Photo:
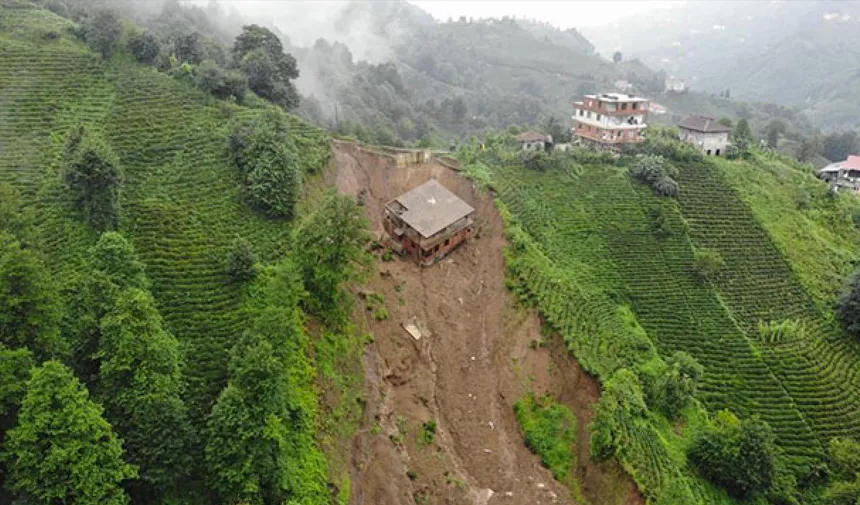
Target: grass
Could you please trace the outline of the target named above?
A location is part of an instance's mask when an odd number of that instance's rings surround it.
[[[548,397],[536,398],[531,394],[515,403],[514,408],[519,425],[523,431],[526,445],[536,454],[540,456],[544,466],[549,469],[554,478],[566,484],[578,499],[582,501],[575,473],[577,462],[576,454],[577,428],[576,418],[570,410],[563,405],[555,403]]]

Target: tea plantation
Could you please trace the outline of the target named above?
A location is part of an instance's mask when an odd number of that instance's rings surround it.
[[[32,246],[44,260],[61,296],[67,299],[87,272],[87,252],[100,237],[81,220],[62,178],[62,155],[70,129],[81,124],[105,139],[117,156],[124,176],[120,200],[122,217],[118,231],[128,238],[145,267],[153,295],[166,329],[178,338],[184,358],[184,399],[195,434],[192,448],[196,469],[201,466],[206,420],[219,394],[227,386],[229,351],[251,325],[248,287],[230,280],[226,260],[237,237],[251,242],[260,264],[273,264],[290,255],[287,244],[293,226],[290,221],[269,218],[253,210],[242,198],[240,177],[229,157],[227,136],[232,119],[248,119],[275,109],[258,101],[254,109],[210,97],[190,85],[130,61],[123,53],[106,62],[71,35],[72,22],[41,9],[14,5],[0,7],[0,184],[12,187],[33,217]],[[302,368],[302,376],[292,379],[293,406],[309,416],[290,435],[294,450],[302,452],[297,462],[310,477],[304,483],[290,484],[298,500],[307,491],[307,503],[331,494],[326,488],[325,460],[319,461],[319,450],[298,444],[316,444],[316,400],[300,400],[314,394],[313,374]],[[298,164],[308,176],[324,168],[331,154],[328,134],[278,110],[283,115],[299,154]],[[337,352],[327,351],[314,366],[349,373],[340,360],[355,347],[341,337]],[[186,485],[193,502],[206,502],[200,481]],[[321,380],[361,387],[359,383],[328,373]],[[300,340],[299,353],[312,354],[307,340]],[[334,429],[346,430],[345,412],[331,414],[344,423]],[[344,328],[324,328],[329,340]],[[350,394],[344,390],[332,393],[336,396]],[[0,502],[9,497],[0,493]]]
[[[832,302],[856,259],[858,234],[851,220],[851,197],[828,195],[824,184],[814,179],[807,168],[759,151],[748,160],[669,160],[677,167],[678,199],[661,197],[626,173],[631,160],[576,153],[544,172],[524,168],[510,140],[501,134],[482,148],[465,148],[459,153],[471,177],[493,191],[508,225],[510,286],[528,303],[534,303],[579,361],[607,386],[622,368],[638,371],[647,397],[649,371],[678,350],[691,354],[705,369],[696,397],[710,415],[727,408],[741,418],[758,416],[769,424],[782,451],[780,459],[795,486],[791,500],[817,500],[821,480],[817,481],[829,441],[835,437],[860,438],[860,347],[834,322]],[[706,411],[687,407],[682,425],[670,422],[653,409],[633,416],[630,409],[613,432],[618,456],[652,503],[727,503],[733,500],[697,475],[684,454],[706,421]],[[697,273],[697,253],[706,249],[726,263],[706,280]],[[793,331],[767,338],[762,330],[779,324]],[[797,188],[807,195],[798,205]],[[772,495],[757,498],[781,502]]]

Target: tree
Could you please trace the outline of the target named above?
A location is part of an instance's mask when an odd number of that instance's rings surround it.
[[[287,489],[285,471],[287,466],[288,436],[283,416],[288,412],[286,384],[284,366],[270,343],[254,335],[246,335],[233,351],[230,367],[230,381],[219,397],[207,421],[207,438],[205,457],[212,485],[225,503],[275,504],[283,502]]]
[[[836,438],[829,441],[828,448],[828,457],[832,474],[832,481],[822,495],[824,505],[856,505],[860,499],[860,443],[852,439]]]
[[[831,134],[824,137],[823,146],[823,153],[825,157],[834,162],[845,160],[849,155],[858,153],[860,147],[856,133],[850,131],[848,132]]]
[[[677,182],[670,175],[670,171],[675,170],[662,156],[656,155],[643,155],[638,157],[634,164],[629,169],[629,174],[641,182],[649,185],[655,192],[659,196],[673,197],[677,196],[679,190]]]
[[[355,278],[366,261],[365,249],[370,239],[367,221],[361,208],[353,198],[331,192],[326,195],[321,203],[297,228],[294,236],[297,262],[301,270],[305,288],[311,295],[309,302],[311,310],[316,313],[329,313],[345,310],[341,288],[343,284]]]
[[[151,33],[147,31],[135,33],[129,36],[127,43],[128,50],[135,58],[139,62],[148,65],[152,65],[160,52],[160,45],[158,39]]]
[[[0,242],[0,343],[13,349],[26,348],[32,351],[39,360],[66,356],[68,349],[67,345],[60,335],[59,328],[61,313],[60,305],[56,296],[57,290],[48,271],[35,253],[30,249],[22,248],[19,242],[11,240],[4,244]]]
[[[102,234],[97,243],[87,251],[87,268],[86,273],[75,297],[73,310],[69,311],[74,318],[68,324],[71,335],[73,362],[80,377],[89,385],[93,386],[97,385],[98,367],[98,352],[101,340],[101,321],[113,308],[120,293],[128,289],[148,290],[151,284],[144,271],[144,265],[137,258],[132,244],[122,235],[116,232],[107,232]]]
[[[109,313],[101,319],[101,335],[97,357],[99,364],[98,396],[106,408],[106,417],[124,440],[128,461],[139,467],[142,486],[132,487],[138,492],[146,495],[165,491],[188,475],[191,460],[187,450],[190,433],[186,408],[180,397],[182,382],[179,343],[173,335],[166,331],[151,295],[146,291],[135,288],[127,288],[118,295]]]
[[[233,97],[240,103],[244,98],[248,82],[247,77],[239,72],[225,70],[212,60],[205,60],[195,68],[194,72],[196,85],[202,90],[218,98],[223,99]]]
[[[122,444],[103,417],[101,407],[90,400],[88,392],[67,367],[56,361],[48,361],[41,367],[33,370],[18,416],[18,425],[7,433],[3,456],[8,468],[7,486],[13,491],[21,494],[27,503],[50,505],[61,503],[68,505],[126,505],[129,500],[121,486],[124,480],[136,477],[135,468],[122,461]]]
[[[773,119],[768,125],[766,129],[766,145],[770,148],[776,148],[777,146],[780,135],[785,133],[786,129],[786,123],[780,119]]]
[[[773,433],[769,425],[755,416],[742,422],[728,411],[721,411],[711,423],[696,436],[688,452],[688,458],[701,474],[716,484],[725,488],[731,495],[741,498],[751,497],[771,489],[776,479],[778,451]]]
[[[302,173],[295,146],[287,133],[287,128],[284,118],[276,112],[269,112],[247,125],[237,122],[229,138],[229,147],[234,163],[244,177],[244,188],[246,196],[251,203],[270,216],[275,217],[292,218],[302,190]]]
[[[451,106],[452,118],[455,123],[460,123],[464,120],[468,110],[467,106],[462,96],[457,96],[452,102]]]
[[[732,128],[733,124],[731,119],[727,117],[723,117],[719,119],[718,123],[727,127]]]
[[[815,156],[821,153],[823,148],[819,137],[805,137],[800,140],[800,145],[797,156],[798,160],[802,162],[809,162],[813,160]]]
[[[266,28],[255,25],[248,25],[243,27],[242,33],[236,38],[233,49],[234,62],[247,73],[250,89],[262,97],[289,110],[298,105],[298,95],[291,80],[298,78],[299,72],[295,58],[291,55],[284,53],[282,44],[276,35]]]
[[[696,393],[699,381],[704,373],[704,368],[688,353],[678,351],[667,360],[660,387],[660,404],[662,409],[670,419],[676,419]]]
[[[614,51],[612,59],[613,59],[613,63],[617,64],[621,62],[623,58],[622,52],[618,51]]]
[[[642,387],[636,374],[627,369],[623,368],[616,371],[604,387],[604,392],[595,410],[595,417],[591,427],[592,458],[603,460],[613,456],[631,440],[629,431],[636,418],[646,416],[647,408]]]
[[[253,250],[251,243],[245,239],[237,238],[234,242],[227,261],[228,265],[228,273],[233,281],[240,282],[247,282],[254,279],[258,275],[257,264],[257,258]]]
[[[10,184],[4,182],[0,184],[0,234],[5,232],[12,238],[19,241],[23,246],[27,246],[31,244],[33,233],[34,215],[29,209],[24,206],[24,200],[21,194]]]
[[[740,119],[734,129],[732,135],[732,140],[739,150],[744,151],[748,149],[753,144],[754,140],[753,135],[747,120],[745,119]]]
[[[174,42],[174,54],[179,63],[198,64],[204,59],[204,52],[201,39],[201,35],[197,32],[190,33],[178,36]]]
[[[846,286],[837,302],[836,311],[837,317],[840,321],[847,332],[855,337],[860,337],[860,271],[855,271],[849,278]]]
[[[119,199],[122,177],[117,158],[107,144],[98,136],[91,134],[80,126],[70,133],[64,154],[65,168],[64,176],[66,183],[74,195],[76,204],[83,212],[90,225],[99,232],[114,229],[118,226],[120,210]]]
[[[111,58],[116,47],[122,35],[123,28],[119,17],[113,10],[103,9],[97,11],[86,20],[83,27],[84,38],[87,43],[93,50],[99,52],[105,60]]]
[[[18,409],[26,393],[26,386],[31,370],[35,365],[35,360],[32,352],[27,349],[10,349],[0,344],[0,442],[4,439],[5,431],[13,426]]]

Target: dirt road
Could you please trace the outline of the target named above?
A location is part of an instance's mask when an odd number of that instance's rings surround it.
[[[540,394],[554,388],[583,417],[590,417],[590,406],[600,393],[597,384],[558,346],[553,350],[562,356],[552,362],[550,348],[532,349],[531,342],[540,340],[540,322],[534,311],[518,307],[504,285],[503,224],[489,196],[477,194],[469,181],[437,163],[397,169],[389,159],[364,152],[351,144],[336,144],[334,182],[343,194],[364,194],[365,209],[376,233],[382,234],[382,207],[385,202],[433,177],[476,209],[480,235],[431,268],[421,268],[403,259],[378,263],[378,272],[364,288],[385,300],[364,302],[371,306],[356,317],[375,337],[365,356],[366,388],[366,412],[362,430],[353,442],[352,504],[359,505],[440,504],[577,504],[568,490],[557,482],[525,446],[511,406],[529,390]],[[589,473],[598,476],[597,485],[584,484],[586,495],[608,494],[604,486],[621,487],[612,502],[588,498],[590,503],[631,503],[630,482],[605,478],[606,468],[589,469],[584,466],[578,470],[587,478]],[[415,341],[400,324],[416,320],[426,334]],[[587,455],[587,429],[580,422],[580,459]],[[379,305],[386,307],[387,319],[377,320]]]

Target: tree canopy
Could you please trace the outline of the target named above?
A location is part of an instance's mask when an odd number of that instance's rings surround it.
[[[236,64],[247,73],[250,88],[259,95],[287,109],[292,109],[298,105],[298,95],[292,81],[299,77],[299,70],[295,59],[292,55],[284,53],[283,46],[279,38],[267,28],[256,25],[246,25],[236,39],[233,48],[233,54]]]
[[[82,211],[89,224],[98,232],[116,229],[119,223],[120,213],[119,195],[122,182],[122,176],[117,157],[101,137],[91,133],[80,125],[72,130],[68,138],[64,155],[65,169],[65,180],[73,194],[76,204]]]
[[[8,468],[8,487],[29,499],[28,503],[50,505],[61,503],[69,505],[126,505],[129,499],[122,487],[123,482],[136,476],[136,469],[122,461],[122,444],[102,415],[102,408],[90,399],[86,389],[65,366],[56,361],[48,361],[41,367],[33,370],[18,416],[18,425],[7,433],[3,456]]]

